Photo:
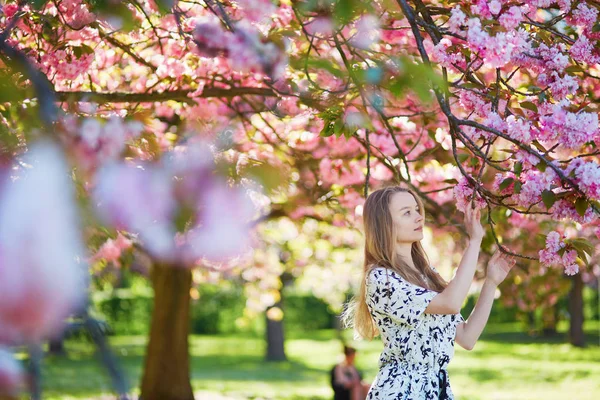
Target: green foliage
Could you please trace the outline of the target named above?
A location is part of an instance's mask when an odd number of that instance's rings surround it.
[[[241,326],[236,322],[244,316],[244,311],[246,300],[241,287],[232,285],[228,288],[215,285],[200,285],[198,288],[199,298],[191,302],[191,332],[195,334],[222,334],[243,333],[261,336],[264,328],[264,314],[260,314],[249,326]],[[148,285],[144,290],[134,285],[134,289],[128,288],[117,289],[95,294],[94,299],[95,307],[101,318],[106,320],[113,334],[118,335],[147,334],[150,325],[153,303],[152,291]],[[284,294],[284,323],[286,331],[311,331],[331,328],[335,315],[322,300],[308,295],[291,294]]]

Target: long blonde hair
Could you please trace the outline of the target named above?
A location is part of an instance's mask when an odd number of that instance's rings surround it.
[[[363,218],[365,235],[364,260],[363,274],[358,294],[351,300],[342,315],[343,324],[347,327],[354,327],[355,334],[365,339],[371,340],[380,333],[373,320],[366,303],[366,278],[372,269],[376,267],[383,267],[393,271],[408,281],[422,287],[439,292],[443,291],[448,283],[438,274],[432,270],[426,253],[419,240],[413,243],[411,251],[412,260],[419,273],[413,270],[396,252],[396,234],[389,206],[393,194],[400,192],[410,193],[416,201],[423,216],[424,210],[422,201],[412,190],[396,186],[390,186],[372,192],[366,200],[363,210]],[[423,280],[421,273],[427,277],[427,281]]]

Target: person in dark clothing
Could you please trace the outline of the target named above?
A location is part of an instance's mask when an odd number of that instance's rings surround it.
[[[356,349],[349,346],[344,346],[344,351],[345,359],[341,362],[333,367],[330,372],[331,376],[331,383],[334,393],[334,400],[364,400],[370,388],[369,384],[363,381],[363,374],[356,368],[354,364],[356,353]]]

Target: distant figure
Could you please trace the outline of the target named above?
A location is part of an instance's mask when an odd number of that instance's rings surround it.
[[[334,400],[364,400],[370,388],[370,384],[362,381],[362,373],[358,371],[354,364],[356,353],[356,349],[348,346],[344,346],[345,359],[341,362],[333,367],[331,371],[331,384],[334,391]]]

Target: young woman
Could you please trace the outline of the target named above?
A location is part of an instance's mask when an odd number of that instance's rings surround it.
[[[384,346],[379,361],[379,371],[366,398],[372,400],[401,399],[405,400],[454,399],[447,373],[447,367],[454,353],[454,342],[468,350],[472,349],[487,323],[497,286],[503,281],[514,264],[513,258],[495,253],[487,266],[487,277],[476,305],[466,322],[459,312],[473,280],[484,230],[480,222],[480,210],[469,207],[465,213],[465,225],[469,238],[469,243],[453,279],[448,284],[428,262],[427,256],[420,242],[423,238],[424,211],[422,202],[413,191],[396,186],[391,186],[372,192],[366,200],[363,211],[365,235],[365,252],[364,275],[359,292],[344,315],[359,336],[370,340],[380,333]]]

